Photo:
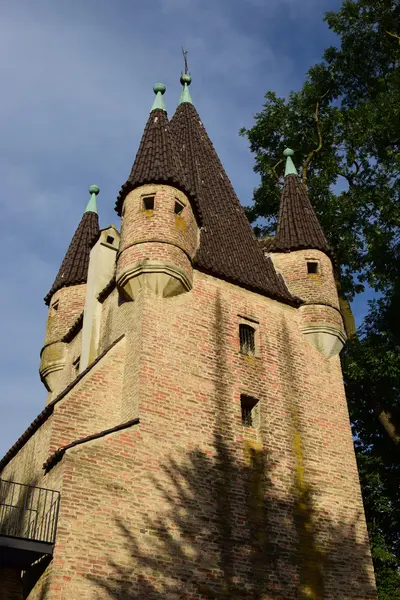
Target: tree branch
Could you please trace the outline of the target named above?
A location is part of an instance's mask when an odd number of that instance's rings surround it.
[[[285,159],[281,159],[271,168],[270,169],[272,173],[278,182],[281,184],[281,180],[277,173],[276,169],[284,160]]]
[[[386,34],[399,40],[399,45],[400,43],[400,36],[396,34],[392,33],[388,31],[386,31]]]
[[[302,181],[305,187],[307,183],[307,171],[310,163],[314,155],[322,149],[323,142],[319,119],[319,101],[317,101],[314,113],[314,120],[315,120],[318,137],[318,146],[309,153],[306,159],[302,169]]]

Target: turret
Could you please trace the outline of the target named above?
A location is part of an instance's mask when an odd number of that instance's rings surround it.
[[[96,185],[89,188],[91,196],[83,216],[76,230],[54,282],[44,301],[49,307],[44,345],[41,352],[41,358],[39,371],[42,380],[48,390],[53,391],[56,386],[59,373],[65,365],[65,344],[62,340],[84,308],[90,251],[99,236],[99,227],[96,202],[96,197],[100,190]]]
[[[175,296],[192,289],[192,264],[199,242],[199,229],[201,222],[200,210],[194,193],[190,188],[171,132],[163,99],[165,88],[164,84],[155,84],[154,89],[156,96],[128,181],[122,186],[116,205],[116,211],[122,218],[120,247],[117,262],[116,279],[118,287],[128,298],[135,299],[143,287],[149,288],[157,295],[163,297]]]
[[[286,158],[285,179],[281,197],[276,236],[268,246],[266,254],[271,257],[276,267],[282,274],[291,293],[303,301],[300,311],[302,332],[311,343],[327,358],[339,353],[344,345],[345,337],[333,270],[333,255],[307,194],[306,188],[299,179],[297,171],[292,161],[293,151],[287,148],[284,153]]]

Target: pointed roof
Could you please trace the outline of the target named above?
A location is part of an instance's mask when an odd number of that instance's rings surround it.
[[[310,201],[305,187],[299,178],[291,157],[295,153],[290,149],[286,149],[284,154],[286,158],[285,179],[281,197],[276,235],[272,246],[269,251],[276,252],[288,252],[303,249],[318,249],[331,257],[332,251],[328,244],[319,221]]]
[[[187,176],[170,130],[170,126],[162,96],[167,88],[162,84],[155,84],[154,89],[156,96],[139,147],[131,172],[126,182],[120,190],[115,207],[116,212],[121,215],[124,200],[128,193],[139,186],[150,183],[171,185],[181,190],[193,201],[196,214],[200,218],[199,206],[196,201],[195,194],[190,187]]]
[[[297,300],[289,292],[282,278],[276,271],[270,258],[264,256],[237,196],[191,100],[183,92],[181,101],[171,121],[171,128],[176,140],[177,146],[188,174],[190,187],[194,190],[201,208],[204,226],[201,230],[200,245],[195,258],[195,264],[199,269],[213,274],[232,282],[288,303],[297,305]]]
[[[97,241],[99,234],[99,226],[96,201],[96,197],[100,189],[96,186],[90,186],[89,190],[91,197],[81,220],[75,232],[57,275],[51,288],[44,300],[47,305],[49,305],[51,298],[55,292],[64,287],[86,283],[88,271],[90,250]]]

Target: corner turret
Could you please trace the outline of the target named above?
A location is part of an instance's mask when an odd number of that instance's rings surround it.
[[[157,295],[163,297],[175,296],[191,289],[193,276],[192,262],[199,243],[200,211],[195,195],[191,190],[171,133],[163,98],[165,86],[159,83],[154,86],[155,98],[145,130],[128,180],[122,187],[116,203],[116,211],[122,217],[120,246],[117,263],[116,278],[118,287],[131,299],[135,299],[143,287],[150,289]]]
[[[286,159],[285,178],[280,204],[276,235],[265,251],[266,255],[271,257],[275,266],[282,274],[291,293],[304,301],[300,309],[302,317],[301,324],[302,333],[327,359],[339,353],[346,341],[333,270],[333,255],[308,196],[305,186],[300,182],[297,171],[292,160],[293,150],[286,148],[284,155]]]
[[[99,236],[99,226],[96,199],[100,189],[96,186],[90,186],[90,199],[82,218],[77,228],[52,286],[45,298],[45,302],[49,308],[44,345],[41,351],[41,358],[39,371],[41,379],[49,392],[53,392],[56,386],[58,375],[65,365],[65,344],[62,339],[82,312],[85,300],[90,251]]]

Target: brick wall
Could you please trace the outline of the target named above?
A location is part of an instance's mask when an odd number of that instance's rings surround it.
[[[183,272],[190,287],[192,279],[192,261],[199,242],[199,231],[192,208],[186,196],[178,190],[170,186],[164,185],[144,185],[130,192],[124,202],[121,230],[121,239],[117,264],[117,281],[119,282],[126,270],[134,266],[139,267],[149,261],[163,265],[172,266]],[[144,210],[143,198],[149,194],[154,195],[154,210]],[[180,215],[175,214],[174,209],[176,200],[184,207]]]
[[[269,255],[273,261],[277,269],[281,271],[290,290],[294,295],[298,296],[308,303],[322,303],[327,304],[339,309],[337,292],[332,269],[332,264],[330,258],[323,253],[317,250],[299,250],[294,252],[284,253],[270,253]],[[307,269],[307,262],[318,262],[318,274],[308,274]]]
[[[143,289],[136,302],[123,302],[116,290],[104,301],[100,347],[101,352],[123,332],[125,336],[57,406],[51,421],[51,441],[48,437],[35,464],[39,465],[56,447],[95,430],[139,416],[140,423],[69,449],[44,478],[49,487],[56,484],[62,495],[58,534],[53,562],[29,596],[29,600],[39,600],[43,585],[47,584],[47,600],[116,598],[127,599],[229,598],[355,600],[377,599],[339,359],[327,360],[302,337],[300,311],[195,271],[193,291],[172,298],[160,300]],[[257,352],[253,357],[240,353],[238,329],[241,322],[255,323]],[[258,418],[254,428],[242,425],[241,397],[244,393],[258,400]],[[25,452],[23,448],[8,467],[17,475]]]

